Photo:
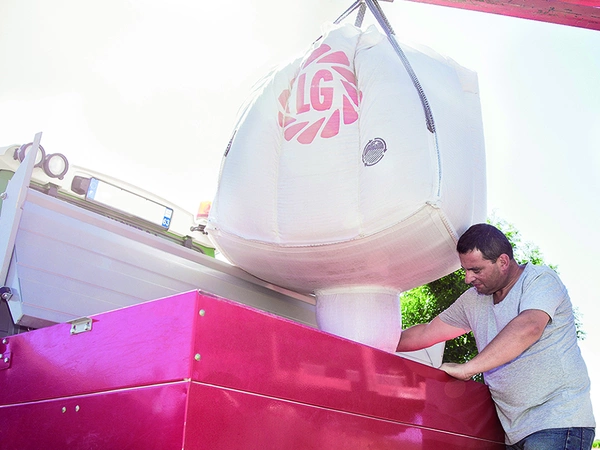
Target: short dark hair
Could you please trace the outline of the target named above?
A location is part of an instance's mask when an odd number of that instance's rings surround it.
[[[495,262],[501,254],[507,254],[512,261],[513,257],[513,250],[512,246],[504,234],[494,226],[484,223],[472,225],[460,238],[457,244],[457,250],[459,254],[465,254],[476,249],[480,251],[484,259]]]

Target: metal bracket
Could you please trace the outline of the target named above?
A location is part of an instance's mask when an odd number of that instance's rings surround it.
[[[2,340],[2,344],[0,347],[0,370],[4,370],[10,368],[11,363],[12,359],[12,356],[8,346],[8,340],[9,339],[5,338]]]
[[[79,318],[69,322],[67,322],[71,324],[70,334],[72,335],[84,333],[92,330],[92,318],[82,317],[84,318]]]

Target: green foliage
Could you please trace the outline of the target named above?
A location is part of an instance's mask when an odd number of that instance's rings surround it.
[[[592,447],[593,448],[600,448],[600,440],[594,440]]]
[[[470,287],[464,282],[464,270],[460,269],[448,275],[423,286],[418,287],[402,294],[402,313],[403,329],[417,324],[430,322],[440,313],[452,304],[465,291]],[[523,242],[519,232],[513,225],[493,217],[487,222],[502,230],[513,247],[515,260],[520,264],[528,262],[537,265],[545,264],[542,253],[537,246],[529,242]],[[478,354],[473,334],[468,333],[455,339],[446,342],[443,361],[447,362],[464,363]],[[578,339],[583,339],[585,335],[581,327],[577,311],[574,311],[575,315]],[[480,374],[474,379],[482,381]],[[557,270],[556,266],[548,264],[552,269]]]
[[[429,322],[454,302],[469,287],[464,281],[464,270],[460,269],[448,275],[423,286],[418,287],[402,294],[402,314],[403,328],[422,323]],[[443,362],[465,363],[478,354],[473,334],[470,332],[446,342],[443,358]],[[481,376],[476,376],[477,381],[481,381]]]

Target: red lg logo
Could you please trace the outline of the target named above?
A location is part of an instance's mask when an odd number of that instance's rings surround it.
[[[287,142],[295,138],[300,144],[311,144],[318,134],[323,138],[329,138],[335,136],[339,133],[341,124],[347,125],[355,122],[358,118],[358,108],[361,95],[356,86],[356,79],[347,56],[343,51],[331,51],[331,46],[323,44],[314,51],[303,65],[297,79],[291,83],[296,83],[296,99],[290,99],[291,90],[287,89],[279,95],[279,102],[282,109],[278,114],[279,124],[284,130],[284,136]],[[309,120],[302,120],[302,115],[312,110],[323,113],[317,119]],[[312,76],[308,77],[314,68],[313,64],[322,64],[326,67],[317,69]]]

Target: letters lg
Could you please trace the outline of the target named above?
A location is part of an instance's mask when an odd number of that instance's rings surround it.
[[[330,109],[333,103],[334,87],[327,87],[327,82],[333,81],[333,76],[329,70],[321,69],[315,73],[310,82],[310,86],[307,90],[306,81],[307,74],[303,73],[299,76],[298,80],[296,102],[296,114],[301,114],[309,111],[311,107],[318,111],[324,111]]]

